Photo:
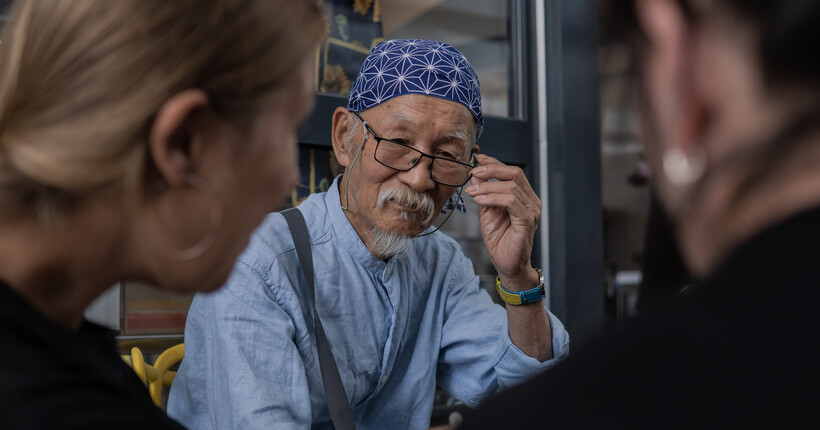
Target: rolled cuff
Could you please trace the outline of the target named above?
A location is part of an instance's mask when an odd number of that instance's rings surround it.
[[[505,331],[505,346],[495,368],[502,386],[505,389],[521,383],[552,367],[569,354],[569,335],[563,324],[557,317],[547,310],[547,314],[549,319],[552,333],[553,358],[542,362],[526,354],[513,344],[508,331]]]

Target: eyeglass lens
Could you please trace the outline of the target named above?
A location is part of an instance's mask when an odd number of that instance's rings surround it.
[[[388,167],[403,171],[409,170],[415,166],[425,154],[415,149],[399,143],[384,139],[381,139],[377,145],[375,153],[376,160]],[[469,178],[471,166],[457,161],[444,158],[433,158],[432,163],[431,176],[433,180],[445,185],[458,187],[465,184]]]

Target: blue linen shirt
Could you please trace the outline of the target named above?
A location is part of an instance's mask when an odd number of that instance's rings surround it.
[[[337,178],[327,193],[313,194],[300,205],[310,233],[315,269],[316,303],[359,429],[428,428],[437,384],[471,407],[491,395],[532,377],[569,353],[569,337],[561,322],[550,313],[555,359],[543,363],[522,353],[509,338],[505,311],[480,287],[471,262],[464,256],[458,243],[440,232],[414,239],[414,249],[406,256],[385,262],[372,256],[341,210]],[[311,310],[299,299],[304,283],[293,242],[283,216],[274,212],[256,230],[225,286],[216,292],[196,295],[189,312],[185,332],[186,354],[172,386],[167,408],[171,416],[192,429],[332,428],[321,381]]]

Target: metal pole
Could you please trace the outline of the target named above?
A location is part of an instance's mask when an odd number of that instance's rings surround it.
[[[537,107],[534,120],[537,125],[537,130],[539,185],[541,204],[540,234],[541,266],[545,274],[545,284],[547,307],[551,305],[550,282],[550,261],[549,220],[548,155],[547,123],[546,64],[546,35],[545,12],[545,0],[535,0],[535,34],[536,56],[536,87]]]

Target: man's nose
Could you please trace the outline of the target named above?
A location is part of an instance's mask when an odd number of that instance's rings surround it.
[[[436,186],[431,177],[432,161],[434,161],[425,155],[421,155],[421,159],[418,160],[412,168],[399,174],[399,179],[406,184],[415,190],[421,192],[431,189]]]

